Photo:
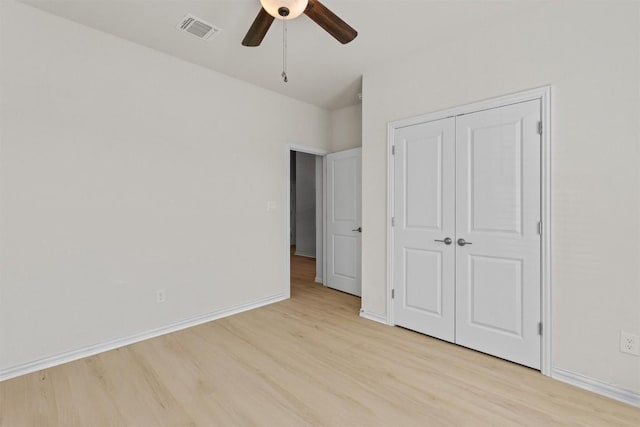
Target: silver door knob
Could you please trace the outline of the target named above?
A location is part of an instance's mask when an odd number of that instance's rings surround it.
[[[472,244],[471,242],[467,242],[462,238],[461,238],[457,240],[457,244],[460,246],[463,246]]]
[[[361,233],[362,231],[362,227],[359,227],[356,229],[351,230],[355,232],[356,231]]]
[[[446,244],[446,245],[450,245],[453,241],[450,237],[446,237],[446,238],[442,240],[436,239],[434,240],[437,242],[442,242]]]

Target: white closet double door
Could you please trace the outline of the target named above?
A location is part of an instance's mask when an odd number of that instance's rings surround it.
[[[540,337],[539,332],[541,293],[540,260],[540,178],[541,156],[538,126],[540,119],[540,102],[536,100],[395,129],[393,258],[394,322],[401,326],[538,369],[540,365]]]

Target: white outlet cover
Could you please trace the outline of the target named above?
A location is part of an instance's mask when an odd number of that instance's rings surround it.
[[[164,303],[166,300],[166,295],[164,290],[158,290],[156,293],[156,302],[159,303]]]
[[[624,353],[635,355],[640,355],[640,336],[623,331],[621,331],[620,340],[620,351]]]

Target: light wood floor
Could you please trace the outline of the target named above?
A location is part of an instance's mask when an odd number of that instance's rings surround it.
[[[292,299],[287,301],[0,383],[0,425],[13,427],[32,426],[175,426],[262,425],[266,426],[311,425],[345,426],[640,426],[640,410],[552,380],[535,371],[398,328],[381,325],[358,317],[360,299],[313,284],[313,260],[292,256],[293,274]]]

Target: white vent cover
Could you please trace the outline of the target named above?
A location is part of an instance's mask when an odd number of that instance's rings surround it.
[[[177,26],[177,29],[191,34],[199,38],[206,40],[222,31],[222,29],[218,28],[211,24],[191,14],[187,14],[181,21]]]

